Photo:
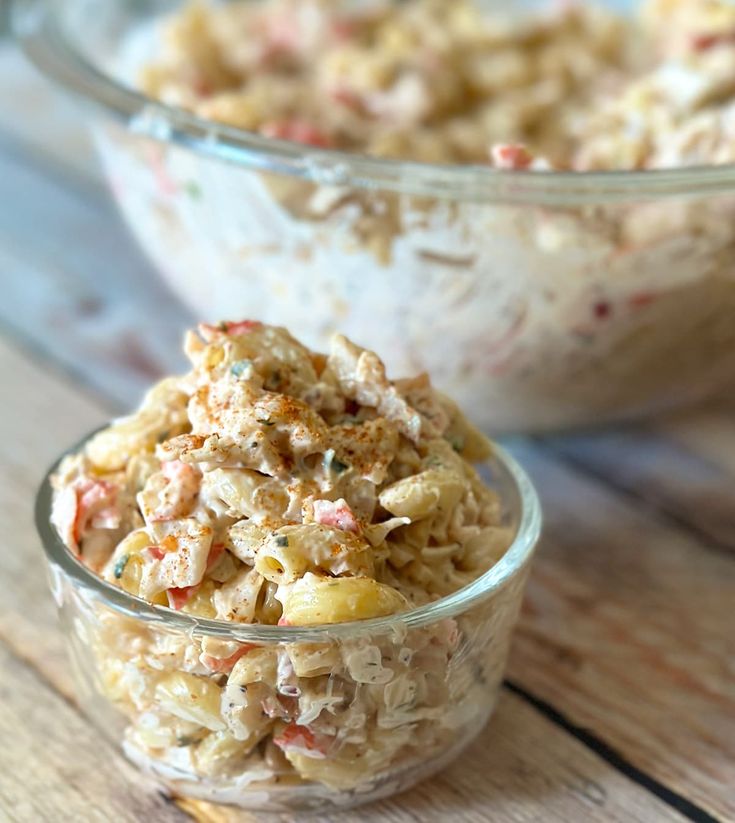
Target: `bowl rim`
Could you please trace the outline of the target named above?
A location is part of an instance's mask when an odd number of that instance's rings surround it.
[[[458,614],[485,600],[511,580],[518,577],[531,559],[541,534],[542,516],[540,502],[535,487],[521,465],[502,447],[494,443],[492,456],[481,465],[497,466],[512,481],[520,507],[517,530],[512,542],[498,562],[469,584],[449,595],[431,603],[385,617],[303,627],[294,627],[263,624],[247,624],[199,617],[152,604],[111,584],[85,566],[67,547],[52,524],[50,519],[53,495],[52,478],[64,458],[78,452],[99,428],[64,452],[45,474],[37,492],[34,509],[35,523],[51,573],[53,589],[56,574],[60,573],[95,599],[123,615],[193,636],[206,636],[256,643],[323,642],[339,637],[348,637],[417,628]]]
[[[636,201],[660,197],[691,197],[735,191],[735,164],[685,166],[673,168],[625,171],[564,172],[533,170],[499,170],[488,166],[435,164],[378,157],[308,146],[269,137],[200,118],[180,108],[162,103],[124,84],[90,62],[64,35],[60,9],[69,5],[58,0],[12,0],[12,27],[27,57],[45,75],[78,96],[122,122],[132,134],[179,146],[206,157],[249,169],[304,178],[317,184],[475,202],[567,206]]]

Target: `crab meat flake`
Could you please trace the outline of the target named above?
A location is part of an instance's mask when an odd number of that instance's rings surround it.
[[[80,542],[89,528],[97,528],[114,529],[120,526],[121,516],[117,506],[117,488],[107,481],[85,477],[80,477],[70,486],[57,496],[52,517],[63,540],[72,550],[78,553]]]
[[[263,135],[271,138],[291,141],[322,148],[330,148],[333,144],[331,138],[324,132],[317,127],[303,120],[295,118],[290,120],[274,121],[263,124],[260,130]]]
[[[236,662],[249,651],[257,647],[255,644],[245,643],[231,655],[225,658],[219,658],[206,654],[202,655],[201,662],[209,669],[214,672],[221,673],[227,673],[231,672]]]
[[[200,583],[192,586],[177,588],[171,588],[165,591],[168,600],[169,608],[176,610],[180,610],[200,588]]]
[[[313,758],[322,759],[326,757],[327,741],[323,736],[317,737],[308,726],[302,726],[295,723],[290,723],[283,729],[281,733],[273,738],[273,743],[283,751],[297,753]]]
[[[222,335],[235,336],[243,335],[255,330],[262,328],[263,324],[259,321],[251,320],[244,320],[240,321],[224,321],[215,325],[203,323],[199,324],[198,329],[201,336],[206,342],[211,342],[218,337]]]
[[[315,522],[357,534],[361,533],[361,528],[359,522],[348,504],[344,499],[341,498],[336,501],[318,499],[313,502]]]
[[[533,158],[525,146],[518,144],[497,144],[491,147],[491,158],[495,167],[500,169],[509,170],[524,170],[529,168],[533,162]]]

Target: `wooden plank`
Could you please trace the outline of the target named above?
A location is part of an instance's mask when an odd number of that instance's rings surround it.
[[[182,369],[184,361],[180,348],[182,331],[192,323],[192,318],[160,281],[135,248],[108,200],[72,189],[60,179],[51,178],[17,158],[0,152],[0,201],[14,205],[0,210],[0,267],[3,289],[0,299],[0,322],[19,332],[28,331],[37,344],[56,352],[62,364],[89,381],[94,374],[96,385],[123,408],[130,407],[157,376]]]
[[[546,518],[544,543],[537,557],[510,665],[510,677],[535,696],[547,702],[575,724],[590,730],[635,766],[714,815],[735,819],[735,694],[731,661],[735,660],[735,634],[732,630],[732,605],[735,592],[735,564],[728,554],[714,551],[667,520],[658,519],[636,501],[613,493],[528,444],[515,447],[540,488]]]
[[[141,820],[153,820],[162,823],[190,820],[189,816],[168,801],[154,786],[143,781],[110,744],[28,666],[15,658],[0,644],[0,753],[0,818],[5,821],[20,821],[24,823],[56,823],[61,820],[95,823],[135,823]]]
[[[669,415],[658,423],[658,431],[667,438],[694,453],[701,456],[720,468],[729,475],[731,485],[735,477],[735,402],[729,406],[721,403],[693,415],[680,413]]]
[[[382,820],[404,823],[447,819],[450,815],[466,821],[566,821],[572,819],[596,821],[682,820],[677,813],[610,767],[607,763],[513,695],[504,695],[498,715],[467,755],[449,772],[402,797],[338,819],[347,821]],[[0,340],[0,381],[6,388],[6,399],[1,410],[3,430],[12,428],[13,436],[0,439],[0,462],[8,469],[0,480],[0,531],[16,535],[13,552],[0,553],[0,573],[6,582],[5,595],[0,604],[0,640],[11,646],[72,700],[74,695],[63,663],[44,578],[39,572],[42,560],[27,525],[19,529],[17,523],[29,524],[32,493],[43,470],[59,450],[97,423],[105,411],[89,398]],[[234,819],[207,804],[187,801],[182,806],[200,821]],[[64,734],[62,718],[59,722],[59,734]]]
[[[65,170],[67,174],[89,185],[101,185],[101,174],[88,133],[82,122],[85,114],[79,103],[38,73],[25,58],[18,47],[10,40],[0,40],[0,77],[5,78],[5,82],[0,82],[0,111],[4,112],[0,125],[0,135],[13,138],[22,143],[30,153]],[[49,139],[49,124],[53,124],[53,139]]]
[[[696,442],[677,442],[672,426],[655,425],[623,428],[553,437],[543,440],[545,447],[618,488],[642,499],[674,520],[699,532],[706,541],[726,551],[735,551],[735,416],[719,414],[716,427],[712,427],[713,413],[697,411],[682,419],[681,425],[694,434]]]
[[[505,692],[501,697],[496,715],[482,734],[456,764],[424,784],[393,799],[364,808],[332,815],[318,815],[310,819],[324,823],[425,823],[455,820],[476,823],[511,821],[515,823],[567,823],[571,821],[649,821],[684,820],[678,813],[643,792],[626,778],[610,769],[604,761],[571,737],[565,737],[559,729],[516,696]],[[240,823],[239,816],[229,810],[207,804],[183,805],[202,823]]]
[[[5,583],[0,601],[0,633],[20,658],[33,660],[41,669],[45,677],[54,682],[67,697],[74,696],[65,656],[59,640],[53,604],[48,596],[40,596],[45,584],[45,574],[29,573],[29,569],[43,569],[42,551],[35,530],[31,527],[33,496],[44,469],[52,463],[64,446],[101,424],[108,415],[78,392],[67,391],[62,403],[57,393],[48,389],[32,362],[17,355],[5,346],[0,346],[0,382],[3,399],[0,411],[4,441],[0,451],[0,466],[4,467],[0,480],[0,525],[4,534],[13,536],[4,551],[0,551],[0,577]]]

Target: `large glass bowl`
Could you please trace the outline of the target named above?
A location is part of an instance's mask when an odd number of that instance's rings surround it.
[[[384,618],[304,628],[234,623],[199,618],[150,604],[109,584],[86,568],[69,552],[50,523],[52,468],[39,490],[35,514],[50,573],[50,582],[70,651],[81,706],[103,734],[120,743],[129,759],[175,793],[251,808],[278,811],[300,809],[341,809],[398,793],[450,763],[483,728],[496,700],[532,554],[539,536],[541,517],[537,496],[525,473],[509,455],[499,448],[481,473],[500,496],[504,521],[513,536],[511,545],[496,565],[464,589],[428,605]],[[319,689],[330,696],[336,734],[316,750],[306,731],[292,723],[278,734],[304,738],[307,753],[295,773],[268,736],[257,743],[233,739],[223,718],[241,696],[233,668],[213,665],[211,655],[233,659],[241,655],[248,666],[261,669],[263,683],[249,681],[246,691],[277,684],[276,698],[284,705],[298,699],[302,689]],[[375,769],[376,756],[385,763],[387,748],[389,768]]]
[[[505,172],[477,166],[444,166],[384,160],[308,147],[225,127],[161,104],[134,90],[135,69],[155,48],[155,21],[180,4],[147,0],[17,0],[16,28],[28,55],[41,70],[97,107],[94,131],[110,184],[129,224],[170,285],[199,315],[212,320],[248,316],[287,326],[317,350],[336,328],[368,348],[384,352],[392,375],[426,370],[480,425],[496,431],[543,430],[630,418],[700,399],[732,383],[735,373],[735,166],[636,172],[587,173]]]

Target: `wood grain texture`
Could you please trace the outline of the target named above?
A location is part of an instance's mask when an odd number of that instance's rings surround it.
[[[79,392],[67,391],[62,402],[57,393],[40,379],[38,370],[27,357],[20,356],[3,344],[0,348],[0,385],[4,388],[0,421],[4,435],[0,440],[0,528],[4,535],[11,535],[0,552],[0,578],[5,583],[0,601],[0,635],[20,658],[31,660],[69,698],[73,693],[64,652],[59,641],[53,604],[44,591],[45,571],[41,547],[32,522],[33,498],[43,472],[53,461],[64,447],[103,422],[106,416]]]
[[[133,405],[156,377],[181,369],[185,363],[180,352],[181,335],[193,320],[142,258],[105,194],[73,189],[62,175],[52,176],[0,143],[0,202],[13,204],[11,208],[0,208],[0,265],[3,293],[0,303],[0,322],[19,333],[29,332],[36,344],[57,352],[60,363],[83,381],[92,382],[125,409]]]
[[[486,729],[457,763],[425,784],[390,800],[366,808],[334,815],[317,815],[308,819],[325,823],[425,823],[458,820],[468,823],[486,823],[490,821],[512,821],[516,823],[566,823],[577,820],[592,823],[607,821],[664,821],[685,819],[676,812],[645,793],[573,738],[559,734],[559,729],[514,695],[506,693],[501,696],[496,714]],[[238,813],[206,804],[184,805],[202,823],[243,823]],[[298,817],[284,816],[286,820],[297,821]]]
[[[579,468],[628,494],[636,496],[677,524],[693,530],[711,547],[735,553],[735,415],[723,416],[716,429],[711,431],[712,415],[705,410],[688,414],[687,428],[697,433],[701,450],[708,441],[715,459],[705,451],[698,451],[671,436],[671,428],[654,425],[634,427],[630,426],[612,430],[546,438],[544,446]],[[730,466],[725,462],[732,449]]]
[[[728,405],[722,403],[701,411],[696,415],[680,413],[669,415],[658,423],[658,431],[672,441],[718,466],[730,476],[730,486],[735,482],[735,392],[733,392],[733,401]]]
[[[36,156],[41,162],[52,163],[69,175],[86,184],[99,185],[101,173],[96,163],[91,142],[85,128],[80,127],[80,118],[84,115],[78,102],[63,94],[33,68],[12,41],[0,39],[0,77],[8,79],[0,85],[0,108],[3,113],[0,123],[0,135],[11,137],[25,146],[27,152]],[[49,123],[53,123],[53,139],[49,139]]]
[[[57,693],[45,683],[34,670],[16,658],[0,644],[0,811],[0,820],[24,823],[49,823],[60,820],[129,823],[148,820],[164,823],[180,823],[191,818],[159,793],[153,785],[145,783],[112,747]]]
[[[729,554],[710,550],[706,544],[652,514],[645,504],[618,495],[529,446],[515,449],[540,487],[546,518],[544,543],[536,559],[510,665],[510,677],[564,714],[572,723],[591,730],[635,766],[716,816],[735,820],[735,694],[733,672],[735,641],[731,618],[735,580],[735,564]]]
[[[473,823],[481,821],[663,821],[683,819],[677,813],[610,767],[607,763],[515,696],[505,694],[495,719],[457,764],[441,776],[403,796],[354,813],[338,816],[340,821],[438,821],[454,818]],[[27,662],[7,666],[10,690],[27,687],[13,680],[16,669],[42,683],[47,680],[72,702],[76,695],[69,677],[42,570],[43,559],[29,523],[32,495],[44,469],[60,450],[98,423],[105,409],[0,339],[0,381],[8,390],[2,420],[14,421],[14,437],[0,439],[0,464],[7,468],[0,483],[0,530],[17,534],[13,552],[0,552],[0,569],[7,593],[0,603],[0,640]],[[205,803],[184,800],[181,808],[203,823],[254,819],[250,815],[225,811]],[[109,769],[105,758],[99,791],[126,793],[117,774],[117,761]],[[42,757],[43,728],[28,730],[26,746]],[[55,819],[44,810],[29,808],[17,817],[22,823]],[[62,739],[68,733],[87,744],[94,733],[87,729],[84,737],[60,718],[57,729]],[[40,772],[57,770],[61,767],[53,759],[38,766]],[[63,809],[63,798],[51,797],[50,808]],[[95,806],[89,805],[89,816],[79,820],[97,820]],[[12,717],[6,721],[12,738]],[[110,773],[113,786],[105,788]],[[0,789],[0,810],[5,796]],[[74,757],[73,746],[65,756]]]

